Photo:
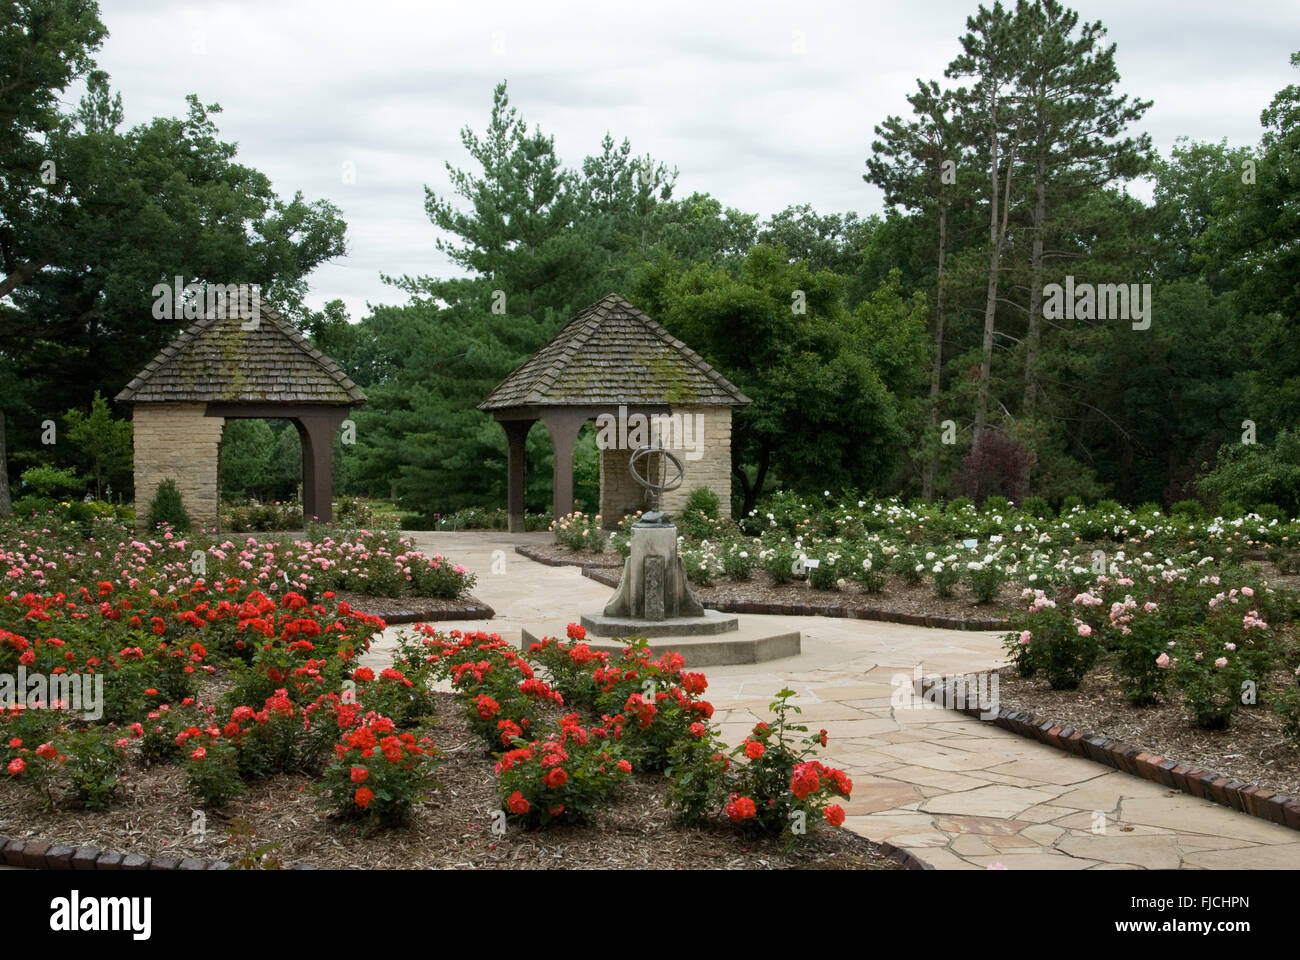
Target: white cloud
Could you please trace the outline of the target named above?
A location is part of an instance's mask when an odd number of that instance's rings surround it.
[[[434,248],[435,233],[423,209],[424,185],[446,194],[445,162],[467,165],[458,131],[485,126],[495,83],[508,78],[512,102],[527,121],[554,135],[561,158],[572,167],[597,149],[605,130],[680,170],[679,194],[708,190],[729,206],[768,215],[792,203],[808,202],[821,211],[877,212],[881,196],[860,179],[875,123],[902,111],[916,78],[940,79],[976,2],[941,0],[924,4],[831,2],[804,9],[793,4],[666,2],[629,8],[609,3],[432,4],[421,2],[262,0],[213,4],[196,0],[107,0],[102,14],[111,34],[98,60],[122,93],[129,123],[183,113],[185,93],[222,104],[221,134],[240,145],[240,160],[265,172],[282,195],[329,199],[340,206],[349,226],[349,254],[311,276],[312,304],[342,297],[356,319],[368,302],[400,302],[400,293],[381,284],[379,274],[451,274],[455,270]],[[1084,20],[1102,19],[1115,43],[1124,91],[1155,102],[1142,126],[1165,152],[1177,136],[1252,144],[1259,138],[1258,114],[1278,89],[1297,80],[1287,60],[1300,30],[1300,8],[1291,2],[1146,4],[1107,0],[1075,5]],[[356,166],[356,184],[342,183],[343,162]]]

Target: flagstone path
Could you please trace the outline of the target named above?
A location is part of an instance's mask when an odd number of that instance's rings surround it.
[[[891,708],[894,677],[911,678],[916,665],[926,674],[982,671],[1003,663],[999,635],[835,618],[762,617],[774,627],[803,630],[803,653],[798,657],[751,665],[706,668],[715,720],[728,743],[738,743],[766,713],[773,694],[786,685],[795,690],[804,723],[830,734],[823,760],[846,770],[855,781],[845,826],[870,839],[893,843],[939,869],[984,869],[998,863],[1007,868],[1110,869],[1300,868],[1300,833],[1081,758],[952,711]],[[577,567],[548,567],[513,553],[515,543],[548,543],[550,534],[452,533],[411,533],[423,550],[446,554],[479,575],[474,593],[497,611],[492,621],[446,623],[445,628],[487,629],[516,640],[521,626],[559,636],[580,613],[600,610],[613,591],[581,575]],[[381,641],[367,657],[374,664],[384,664],[387,644]]]

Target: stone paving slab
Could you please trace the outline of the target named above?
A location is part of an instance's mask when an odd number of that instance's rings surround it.
[[[826,727],[832,738],[825,752],[855,780],[845,827],[874,840],[891,842],[940,869],[1172,869],[1300,869],[1300,833],[1077,757],[954,712],[893,708],[894,682],[910,683],[916,666],[925,674],[975,672],[1003,664],[1000,633],[931,629],[873,621],[812,617],[764,616],[774,630],[801,630],[804,648],[800,656],[762,664],[710,667],[708,694],[729,742],[740,742],[782,686],[794,688],[812,726]],[[473,592],[499,614],[493,621],[438,624],[440,628],[485,629],[505,635],[532,624],[576,622],[580,613],[602,609],[613,591],[583,576],[576,567],[547,567],[513,553],[516,543],[549,543],[550,534],[452,533],[410,533],[421,547],[456,559],[479,575]],[[381,661],[398,628],[393,628],[368,656]]]

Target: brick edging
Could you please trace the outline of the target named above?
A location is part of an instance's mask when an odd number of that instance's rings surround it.
[[[924,627],[978,631],[1010,630],[1011,621],[990,619],[967,619],[934,615],[911,614],[854,605],[837,605],[800,602],[784,602],[717,599],[705,601],[707,607],[723,612],[769,615],[817,616],[890,622]],[[598,568],[583,566],[583,575],[607,586],[617,587],[622,572],[616,568]]]
[[[1050,721],[1031,713],[999,707],[996,717],[985,720],[1019,735],[1094,761],[1118,770],[1286,827],[1300,831],[1300,800],[1225,776],[1193,764],[1186,764],[1123,742]],[[921,682],[923,694],[948,681],[948,676],[926,676]],[[979,705],[962,707],[958,712],[983,720]]]
[[[74,846],[66,844],[53,844],[39,840],[23,840],[0,836],[0,861],[12,867],[49,870],[97,870],[101,871],[164,870],[199,871],[232,869],[233,865],[225,861],[211,861],[170,856],[151,857],[140,854],[106,850],[91,846]],[[296,863],[284,865],[286,869],[315,870],[320,868],[310,864]]]
[[[911,851],[898,847],[887,841],[871,841],[877,844],[890,858],[900,863],[908,870],[927,870],[932,871],[936,869],[933,865],[923,860]]]

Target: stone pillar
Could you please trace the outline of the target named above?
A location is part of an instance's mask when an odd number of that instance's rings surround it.
[[[511,533],[526,532],[525,505],[526,455],[526,440],[529,431],[535,420],[501,420],[500,423],[506,434],[507,440],[507,495],[508,529]]]
[[[314,518],[322,522],[330,522],[332,518],[332,461],[333,439],[349,412],[347,408],[332,408],[308,415],[296,416],[293,421],[300,435],[303,461],[303,505],[304,521],[309,524]]]
[[[150,505],[161,482],[169,478],[174,481],[193,525],[198,529],[218,529],[220,520],[220,501],[218,459],[224,424],[223,418],[206,416],[206,403],[165,402],[161,403],[136,403],[133,408],[133,434],[136,529],[147,530]]]
[[[629,471],[630,449],[608,448],[599,451],[600,512],[605,530],[614,530],[623,516],[645,508],[645,491],[631,476]]]
[[[553,518],[557,519],[573,511],[573,455],[578,434],[587,417],[583,414],[560,410],[551,410],[540,418],[551,436],[553,447]]]
[[[703,608],[689,588],[684,564],[677,551],[677,528],[670,524],[634,524],[632,529],[631,552],[625,563],[622,577],[615,593],[604,609],[604,617],[658,620],[703,616]]]
[[[663,495],[661,508],[675,517],[679,517],[691,490],[704,485],[719,496],[719,517],[731,517],[732,464],[731,449],[731,408],[726,406],[673,406],[670,419],[672,437],[667,430],[662,438],[663,445],[681,459],[684,470],[684,479],[680,488]]]

